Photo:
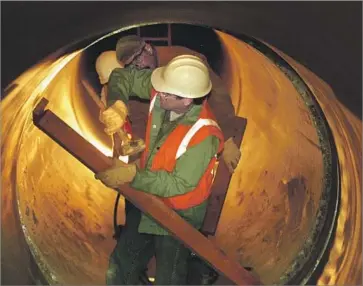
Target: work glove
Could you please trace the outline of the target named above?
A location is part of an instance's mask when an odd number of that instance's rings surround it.
[[[100,172],[98,172],[95,176],[95,178],[99,180],[105,185],[108,187],[112,188],[116,188],[123,184],[131,182],[134,178],[136,174],[137,168],[135,164],[127,164],[121,161],[116,158],[113,158],[113,166],[108,169],[104,171]]]
[[[124,102],[120,101],[122,100],[117,100],[113,105],[108,108],[104,110],[101,110],[99,118],[100,121],[105,124],[106,128],[103,130],[109,135],[111,135],[117,132],[125,124],[128,113],[128,111],[127,107]]]
[[[222,153],[222,156],[225,163],[230,173],[233,173],[235,168],[236,168],[241,157],[241,152],[238,147],[235,143],[232,137],[230,137],[224,144],[224,149]]]

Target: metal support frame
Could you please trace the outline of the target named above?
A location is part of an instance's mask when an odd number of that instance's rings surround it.
[[[171,25],[169,22],[167,25],[168,32],[168,36],[166,37],[142,37],[145,41],[149,42],[158,41],[166,41],[168,42],[168,46],[171,46],[172,44],[172,40],[171,33],[172,35],[171,29]],[[141,28],[143,27],[137,27],[137,34],[140,38],[141,36]]]

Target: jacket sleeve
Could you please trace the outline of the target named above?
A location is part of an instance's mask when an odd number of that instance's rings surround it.
[[[197,185],[212,158],[217,152],[219,144],[219,139],[214,136],[209,136],[200,143],[188,149],[178,160],[174,169],[171,173],[163,170],[159,171],[141,170],[138,171],[131,185],[134,189],[162,197],[170,197],[178,195],[181,195],[193,190]]]
[[[113,70],[110,76],[109,81],[107,87],[108,92],[107,99],[107,106],[111,106],[116,100],[121,100],[126,103],[128,102],[130,96],[136,96],[143,99],[149,99],[150,97],[152,87],[151,82],[151,70],[138,70],[134,68],[130,67],[131,68],[117,68]]]
[[[235,136],[234,132],[235,132],[233,127],[235,123],[234,124],[235,114],[235,110],[230,96],[225,85],[221,79],[221,78],[212,72],[210,73],[213,87],[209,98],[208,99],[208,103],[211,108],[222,131],[224,136],[225,140],[229,139],[231,137]]]

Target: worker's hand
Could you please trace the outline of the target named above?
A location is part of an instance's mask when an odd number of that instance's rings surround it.
[[[222,153],[222,156],[225,163],[230,173],[233,173],[235,168],[236,168],[241,157],[241,152],[238,147],[235,143],[232,137],[230,137],[224,144],[224,149]]]
[[[113,158],[113,166],[106,170],[98,173],[94,177],[99,180],[108,187],[112,188],[116,188],[123,184],[131,182],[134,178],[136,174],[137,169],[135,164],[127,164],[115,158]]]
[[[125,124],[128,113],[128,111],[127,107],[124,102],[120,101],[122,100],[117,100],[114,104],[105,110],[104,110],[100,112],[100,116],[99,118],[101,122],[105,124],[106,128],[103,130],[109,135],[111,135],[118,131]]]

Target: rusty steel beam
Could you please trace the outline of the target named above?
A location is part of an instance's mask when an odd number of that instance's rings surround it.
[[[161,225],[193,251],[212,266],[219,272],[238,285],[261,285],[260,281],[243,268],[238,262],[228,256],[213,242],[204,236],[175,212],[164,204],[160,199],[153,195],[141,192],[131,188],[127,183],[118,189],[123,196],[135,205],[142,211],[150,215]],[[50,110],[45,110],[48,101],[42,98],[33,111],[33,120],[34,124],[91,170],[96,173],[104,170],[108,168],[112,165],[112,160],[100,152],[91,144],[82,137]]]

